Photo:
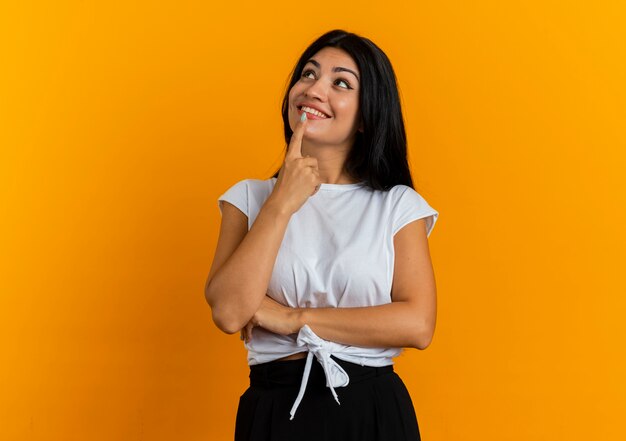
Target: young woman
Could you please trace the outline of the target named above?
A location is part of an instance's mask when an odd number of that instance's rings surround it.
[[[407,159],[406,138],[394,71],[386,55],[369,39],[337,29],[321,36],[306,49],[295,66],[282,107],[287,152],[280,170],[267,180],[245,179],[230,187],[218,200],[222,220],[216,252],[204,292],[217,327],[229,334],[240,332],[248,353],[250,385],[240,398],[235,427],[235,441],[415,441],[421,438],[410,394],[393,368],[393,359],[405,348],[425,349],[432,341],[436,318],[436,288],[427,239],[439,215],[414,189]]]

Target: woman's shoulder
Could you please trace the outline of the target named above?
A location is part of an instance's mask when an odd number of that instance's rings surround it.
[[[230,188],[237,188],[241,189],[245,188],[251,191],[261,191],[273,188],[275,182],[275,178],[262,179],[258,178],[245,178],[239,180],[232,184]]]
[[[239,208],[245,214],[249,217],[255,217],[258,211],[273,190],[274,182],[273,178],[266,179],[250,178],[245,178],[237,181],[225,190],[218,198],[218,207],[222,209],[219,201],[226,201]]]
[[[398,199],[404,200],[413,201],[425,202],[425,198],[416,190],[412,187],[407,185],[402,184],[398,184],[393,187],[389,190],[389,194]]]

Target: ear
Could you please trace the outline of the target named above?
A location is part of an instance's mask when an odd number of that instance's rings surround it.
[[[358,130],[359,132],[363,133],[363,123],[361,120]]]

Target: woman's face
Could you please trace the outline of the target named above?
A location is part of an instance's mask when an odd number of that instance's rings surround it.
[[[302,106],[308,106],[322,112],[326,116],[321,116],[311,113],[311,109],[306,109],[308,120],[304,138],[309,144],[351,146],[353,142],[356,131],[360,129],[359,97],[359,85],[360,73],[353,59],[343,50],[332,47],[325,47],[319,51],[305,64],[300,78],[293,86],[289,93],[289,104],[288,113],[290,126],[293,131],[303,111]]]

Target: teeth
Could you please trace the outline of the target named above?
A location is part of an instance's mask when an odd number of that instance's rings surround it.
[[[316,110],[306,106],[302,106],[301,108],[302,110],[312,114],[318,116],[325,118],[327,117],[326,115]]]

